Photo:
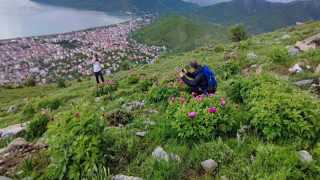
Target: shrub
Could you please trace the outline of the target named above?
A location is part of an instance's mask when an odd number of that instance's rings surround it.
[[[35,110],[32,104],[27,104],[22,110],[23,118],[27,120],[33,117],[35,112]]]
[[[29,77],[31,78],[26,79],[23,84],[25,86],[36,86],[36,81],[34,77]]]
[[[168,118],[172,118],[172,127],[178,132],[178,136],[185,138],[194,138],[198,139],[226,135],[233,130],[235,126],[235,122],[233,116],[233,110],[236,107],[228,101],[225,105],[222,105],[221,100],[222,96],[216,95],[212,98],[205,98],[198,100],[192,97],[189,102],[181,103],[179,98],[174,103],[170,103],[167,109]],[[193,112],[197,113],[195,117],[193,117],[189,114]],[[212,108],[215,107],[215,112],[210,112],[209,108]]]
[[[248,115],[252,125],[268,139],[296,139],[300,140],[307,139],[315,139],[320,129],[320,122],[317,120],[320,115],[320,105],[307,95],[299,94],[292,94],[285,92],[281,86],[268,84],[261,84],[260,86],[256,87],[250,92],[248,105],[249,113]]]
[[[93,96],[97,97],[107,94],[107,95],[111,93],[116,91],[118,87],[117,81],[115,80],[108,80],[110,81],[105,81],[104,83],[102,82],[98,84],[97,84],[91,89]]]
[[[243,25],[244,24],[238,24],[236,25],[231,27],[229,31],[229,35],[228,36],[231,41],[235,42],[239,42],[243,40],[246,40],[247,38],[247,34],[245,29]]]
[[[66,79],[60,78],[57,80],[58,86],[58,88],[65,88],[66,87],[65,80]]]
[[[120,69],[123,70],[129,70],[130,69],[130,65],[128,61],[122,61],[120,64]]]
[[[106,119],[107,119],[109,124],[112,126],[119,126],[119,124],[125,125],[129,122],[133,120],[134,118],[133,114],[130,112],[118,109],[117,110],[113,110],[113,111],[107,114]]]
[[[97,109],[90,108],[90,105],[85,106],[78,105],[66,112],[58,119],[57,119],[48,125],[48,130],[45,138],[48,139],[48,155],[50,156],[51,162],[47,168],[43,177],[43,179],[61,179],[65,178],[70,179],[93,179],[99,175],[99,174],[104,172],[103,167],[105,163],[104,152],[102,148],[103,142],[103,127],[97,119],[99,119],[96,113]]]
[[[61,101],[59,98],[45,98],[40,100],[35,103],[35,109],[38,110],[45,109],[49,109],[53,110],[58,109],[62,102]]]
[[[220,52],[224,52],[224,47],[220,45],[214,47],[214,51],[218,53]]]
[[[248,49],[249,45],[250,45],[249,41],[240,41],[240,48],[243,49]]]
[[[139,74],[134,73],[130,73],[128,77],[127,78],[127,82],[129,85],[138,83],[140,78]]]
[[[228,54],[224,54],[223,57],[222,62],[217,64],[217,66],[214,66],[214,72],[219,75],[222,79],[226,80],[230,78],[231,76],[236,74],[238,73],[240,68],[239,63],[240,62],[236,60],[237,56],[236,54],[231,53],[230,55]]]
[[[39,114],[41,115],[37,115],[30,123],[27,128],[27,138],[30,139],[34,139],[42,136],[47,130],[47,125],[50,119],[48,115],[46,113],[45,115]]]
[[[139,88],[143,91],[147,91],[149,87],[151,87],[156,80],[157,82],[157,78],[156,77],[151,75],[152,76],[147,75],[147,76],[142,78],[139,82],[138,87]]]
[[[286,62],[289,58],[290,57],[288,51],[284,49],[278,48],[274,48],[268,55],[269,58],[272,62],[282,64]]]
[[[160,80],[155,82],[154,84],[150,89],[150,90],[147,95],[147,101],[150,103],[157,103],[162,102],[166,104],[167,103],[169,98],[174,97],[180,96],[181,92],[189,92],[189,88],[185,85],[183,81],[180,81],[180,77],[175,80],[176,76],[170,75],[172,76],[167,76],[164,78],[160,79]]]

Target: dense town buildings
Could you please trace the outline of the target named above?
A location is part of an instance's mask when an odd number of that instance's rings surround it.
[[[20,38],[12,40],[0,41],[0,87],[7,83],[21,84],[27,78],[33,76],[40,83],[47,83],[48,80],[53,81],[62,76],[69,79],[80,78],[84,76],[92,74],[92,67],[90,63],[93,54],[96,53],[101,57],[104,64],[104,73],[109,74],[118,70],[121,64],[126,61],[133,67],[141,63],[152,63],[159,56],[159,52],[165,50],[165,47],[148,46],[132,40],[129,36],[131,32],[140,28],[145,25],[149,24],[153,18],[146,17],[131,20],[127,22],[107,27],[96,28],[85,30],[54,35],[24,38]]]

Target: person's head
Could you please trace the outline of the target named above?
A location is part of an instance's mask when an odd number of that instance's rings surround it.
[[[198,68],[198,65],[196,59],[194,59],[194,58],[190,60],[189,65],[190,71],[193,72]]]
[[[94,54],[94,59],[97,60],[98,60],[98,55],[96,54]]]

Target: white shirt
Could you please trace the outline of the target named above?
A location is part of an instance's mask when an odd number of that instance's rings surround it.
[[[92,62],[94,62],[93,66],[93,70],[94,72],[98,72],[102,70],[101,69],[100,62],[98,61],[92,60]]]

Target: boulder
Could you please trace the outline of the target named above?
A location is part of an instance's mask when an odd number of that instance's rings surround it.
[[[287,35],[282,36],[282,39],[286,39],[291,38],[291,36],[286,34]]]
[[[310,88],[310,90],[320,90],[320,83],[319,85],[313,84],[312,84]]]
[[[294,47],[295,46],[287,46],[286,48],[291,56],[295,56],[299,54],[300,52],[300,50],[299,49]]]
[[[257,67],[257,64],[254,64],[249,67],[253,68]]]
[[[141,137],[145,137],[146,133],[146,131],[141,131],[143,132],[137,132],[136,135]]]
[[[170,153],[171,158],[173,161],[180,162],[181,160],[179,156],[180,155],[175,154],[171,152],[171,155]]]
[[[0,180],[12,180],[12,179],[4,176],[0,176]]]
[[[314,49],[318,46],[320,45],[320,33],[317,34],[308,38],[303,41],[303,43],[307,45],[311,48]]]
[[[301,22],[296,22],[296,25],[299,26],[305,24]]]
[[[302,68],[301,68],[299,64],[295,64],[292,68],[289,69],[289,72],[294,75],[297,74],[298,75],[304,72]]]
[[[143,179],[139,177],[127,176],[118,174],[114,176],[113,175],[112,180],[143,180]]]
[[[256,74],[260,74],[262,71],[262,69],[263,65],[260,65],[256,70]]]
[[[95,102],[98,103],[101,99],[102,98],[99,97],[95,98]]]
[[[8,109],[7,113],[10,113],[14,111],[17,107],[16,106],[12,106]]]
[[[28,147],[29,145],[29,143],[24,139],[20,137],[18,138],[17,138],[14,140],[7,146],[6,151],[6,152],[10,152],[18,149]]]
[[[252,59],[259,59],[259,56],[253,53],[249,53],[248,55],[247,53],[247,58]]]
[[[316,68],[316,69],[315,73],[320,74],[320,63]]]
[[[225,176],[221,176],[221,178],[219,179],[223,180],[227,180],[229,179]]]
[[[6,128],[0,129],[0,140],[3,139],[4,139],[10,136],[16,136],[26,131],[27,125],[27,123],[22,123],[24,124],[18,124],[10,126],[9,126]]]
[[[209,159],[201,163],[202,166],[204,170],[208,172],[213,171],[218,167],[218,163],[212,159]]]
[[[300,157],[300,161],[304,163],[305,162],[309,162],[313,161],[313,159],[311,155],[308,151],[304,150],[300,150],[302,151],[299,151]]]
[[[167,162],[168,162],[169,158],[168,159],[168,155],[159,145],[152,153],[153,158],[155,158],[163,160]]]
[[[11,153],[9,152],[7,153],[6,153],[2,156],[5,158],[9,157]]]
[[[144,107],[144,103],[143,102],[133,101],[129,107],[128,109],[131,111],[139,109],[142,109]]]
[[[295,81],[295,85],[299,86],[300,87],[305,85],[312,84],[313,83],[313,79],[306,79],[308,80],[304,80],[296,82]]]
[[[157,114],[159,112],[155,109],[152,109],[148,111],[150,112],[148,113],[153,114]]]

